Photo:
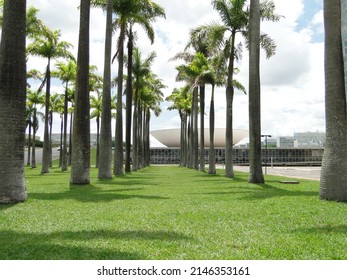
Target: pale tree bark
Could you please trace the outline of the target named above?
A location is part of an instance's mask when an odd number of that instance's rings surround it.
[[[249,35],[249,127],[250,149],[250,172],[248,181],[251,183],[264,183],[264,178],[262,170],[261,151],[261,100],[260,96],[261,92],[260,77],[260,68],[259,70],[260,62],[260,9],[259,0],[251,0],[250,5]]]
[[[25,122],[26,104],[26,53],[25,49],[26,23],[26,0],[13,0],[4,2],[3,17],[3,21],[0,51],[0,153],[1,157],[0,162],[0,204],[22,202],[26,200],[27,196],[24,171]]]
[[[73,135],[72,142],[72,161],[70,183],[73,184],[89,184],[90,180],[90,120],[89,83],[89,33],[90,11],[90,0],[81,0],[80,9],[80,19],[79,42],[77,64],[77,72],[76,91],[74,113]]]
[[[50,141],[51,141],[49,132],[49,128],[50,104],[50,85],[51,81],[50,62],[50,58],[48,58],[48,62],[46,72],[46,88],[45,107],[45,111],[44,132],[44,139],[43,143],[42,160],[41,172],[42,174],[51,172],[50,171],[50,165],[51,159],[50,150],[51,152],[50,145]]]
[[[341,0],[324,0],[324,7],[325,33],[325,84],[326,116],[326,136],[324,154],[322,164],[320,187],[320,198],[322,199],[347,202],[347,125],[346,98],[344,74],[344,64],[341,33]]]
[[[209,155],[209,165],[208,174],[216,174],[216,161],[214,145],[214,139],[215,121],[215,117],[214,98],[214,94],[215,86],[213,83],[212,88],[212,90],[210,108],[210,116],[209,120],[210,122],[209,124],[210,128],[209,126],[210,135],[209,133],[210,138]]]
[[[133,42],[134,38],[133,37],[132,26],[130,25],[129,35],[128,42],[128,75],[127,79],[126,100],[126,132],[125,155],[125,172],[131,172],[131,144],[132,112],[132,104],[133,96],[132,78],[133,56]]]
[[[112,179],[112,143],[111,114],[111,60],[112,38],[112,16],[113,0],[108,0],[107,5],[107,10],[105,48],[104,74],[103,83],[102,109],[101,122],[100,148],[98,178],[101,179]]]
[[[199,93],[198,87],[195,87],[193,91],[193,129],[192,133],[193,137],[193,151],[192,149],[193,157],[193,167],[195,170],[199,170],[199,143],[198,136],[199,138],[198,125],[198,91]]]
[[[205,104],[205,85],[201,86],[200,87],[200,165],[199,170],[204,172],[205,170],[205,145],[204,132],[205,124],[204,126]]]
[[[123,151],[123,126],[122,105],[123,83],[123,72],[124,50],[124,46],[125,34],[126,28],[125,23],[122,23],[120,30],[120,35],[118,44],[118,74],[117,97],[117,112],[116,119],[115,138],[115,142],[114,165],[114,175],[123,175],[123,162],[124,158]]]
[[[233,161],[233,108],[234,90],[233,81],[234,65],[234,61],[235,43],[236,31],[233,30],[231,37],[232,42],[231,45],[231,51],[229,60],[228,71],[228,75],[226,91],[226,125],[225,158],[225,176],[229,178],[234,178]]]

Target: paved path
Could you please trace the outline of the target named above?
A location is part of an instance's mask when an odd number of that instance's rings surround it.
[[[35,150],[35,155],[36,163],[41,163],[42,161],[42,155],[43,149],[38,147],[36,147]],[[52,149],[52,153],[53,159],[58,159],[59,157],[59,152],[56,147]],[[24,162],[26,166],[27,160],[27,153],[28,155],[27,149],[25,149],[24,156]]]
[[[320,175],[321,167],[311,166],[299,167],[295,166],[291,166],[289,167],[267,167],[266,169],[266,173],[268,174],[281,176],[285,177],[296,178],[314,180],[320,180]],[[240,171],[249,172],[249,166],[234,166],[234,170]],[[265,166],[263,169],[263,173],[265,174]]]

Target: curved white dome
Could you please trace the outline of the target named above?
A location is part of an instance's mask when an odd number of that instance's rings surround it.
[[[180,129],[165,129],[161,130],[151,131],[151,135],[164,145],[171,148],[175,148],[180,147]],[[214,146],[217,148],[225,148],[225,128],[215,128],[214,135]],[[234,129],[233,132],[233,145],[237,144],[246,137],[248,136],[248,130]],[[209,139],[209,128],[205,128],[205,147],[209,147],[210,142]]]

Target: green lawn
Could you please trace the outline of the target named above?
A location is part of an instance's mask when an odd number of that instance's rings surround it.
[[[29,197],[27,202],[15,205],[0,206],[0,259],[241,259],[347,259],[347,204],[321,201],[318,197],[319,182],[302,180],[299,185],[287,185],[279,183],[280,177],[267,176],[265,185],[255,185],[247,183],[247,173],[237,173],[234,180],[225,178],[221,172],[215,176],[179,167],[159,167],[155,166],[111,180],[101,181],[97,180],[97,169],[92,169],[90,186],[69,188],[69,173],[63,173],[57,168],[53,168],[50,174],[40,175],[40,167],[34,170],[26,169],[26,173]]]

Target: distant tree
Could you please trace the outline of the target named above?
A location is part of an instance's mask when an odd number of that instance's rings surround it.
[[[102,114],[102,97],[101,93],[97,93],[97,95],[91,95],[90,98],[91,102],[90,105],[91,109],[93,109],[90,116],[92,120],[94,117],[96,120],[97,129],[97,133],[96,154],[96,166],[98,169],[99,165],[99,149],[100,129],[100,121]]]
[[[168,110],[178,110],[181,122],[180,135],[180,165],[183,167],[187,167],[188,163],[188,120],[191,114],[192,100],[192,95],[190,89],[192,88],[188,85],[179,89],[175,88],[172,93],[172,94],[167,97],[165,101],[173,102],[173,105],[168,107]]]
[[[44,141],[43,153],[42,158],[42,168],[41,173],[50,173],[51,153],[51,149],[49,133],[50,100],[51,80],[51,60],[59,58],[73,58],[72,54],[67,50],[73,46],[69,43],[64,41],[59,41],[61,34],[59,30],[55,30],[53,31],[47,30],[43,35],[35,39],[32,43],[28,45],[27,49],[29,54],[42,57],[47,59],[47,65],[45,75],[46,90],[45,109]]]
[[[67,145],[68,147],[67,138],[68,116],[69,88],[70,84],[76,80],[76,67],[77,67],[75,59],[71,59],[66,62],[58,62],[56,65],[57,70],[52,73],[52,75],[59,78],[63,82],[65,86],[64,101],[63,126],[63,142],[61,151],[62,157],[62,171],[67,171],[68,167],[68,154]]]
[[[0,167],[0,176],[1,180],[0,189],[0,204],[22,202],[27,199],[26,183],[24,172],[24,154],[25,132],[26,92],[26,51],[25,47],[26,41],[26,0],[4,1],[3,11],[1,40],[0,51],[0,152],[1,156]]]
[[[58,113],[62,119],[61,122],[62,125],[63,118],[62,118],[64,111],[64,102],[63,97],[61,94],[55,93],[50,96],[50,102],[49,123],[49,139],[52,139],[53,122],[54,114],[54,113]],[[50,152],[50,166],[51,168],[53,163],[52,160],[52,142],[51,140],[49,144]],[[62,151],[62,149],[60,149],[59,163],[59,167],[61,167]],[[60,148],[62,148],[62,134],[61,132],[60,143]]]
[[[32,149],[31,154],[32,152],[31,161],[31,166],[32,168],[36,168],[36,153],[35,149],[36,139],[36,133],[39,127],[39,123],[38,116],[39,116],[44,119],[44,114],[41,114],[43,113],[37,111],[37,105],[43,105],[44,103],[44,97],[41,91],[37,90],[38,91],[33,91],[29,90],[27,94],[27,103],[31,108],[32,106],[32,112],[31,121],[33,133],[32,145]],[[30,158],[28,155],[28,160]],[[28,161],[29,165],[30,165],[29,161]]]

